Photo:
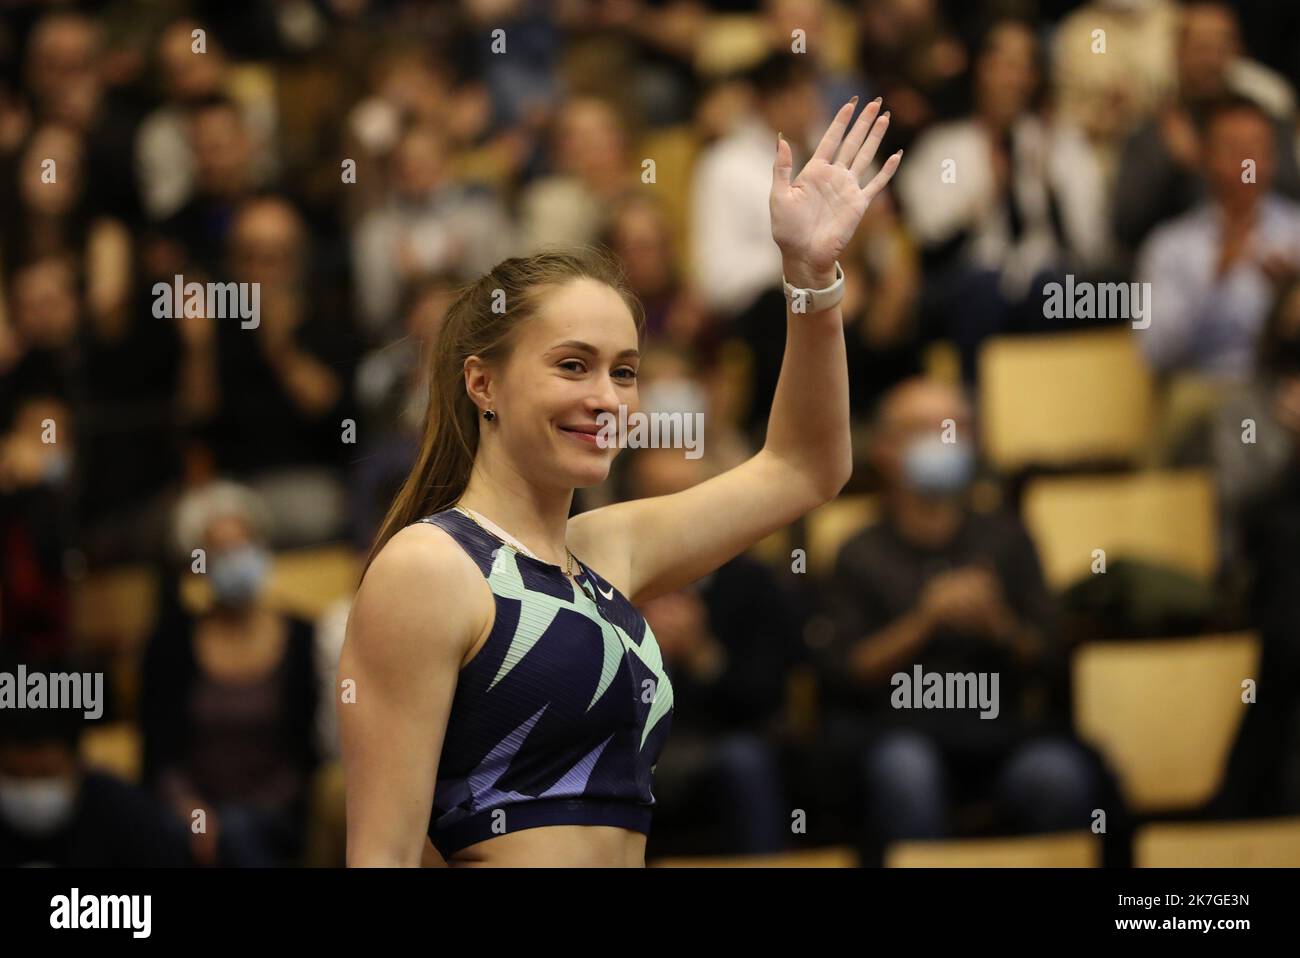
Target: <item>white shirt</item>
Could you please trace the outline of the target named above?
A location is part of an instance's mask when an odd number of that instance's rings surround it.
[[[1024,221],[1020,237],[1012,237],[1005,207],[994,203],[995,185],[990,160],[992,146],[988,130],[974,119],[939,124],[921,136],[900,169],[897,181],[909,228],[924,246],[940,245],[965,230],[971,233],[962,254],[974,265],[1002,273],[1004,291],[1010,298],[1021,298],[1038,272],[1062,265],[1063,250],[1051,225],[1050,196],[1056,196],[1068,249],[1084,266],[1103,262],[1109,251],[1104,180],[1079,131],[1069,124],[1049,127],[1036,117],[1028,114],[1015,121],[1011,134],[1013,157],[1011,188]]]
[[[781,285],[782,257],[772,237],[769,203],[776,150],[776,134],[754,115],[741,121],[733,132],[708,148],[697,162],[692,181],[691,214],[692,271],[697,285],[707,307],[729,317],[748,307],[763,290]],[[795,174],[801,167],[800,157],[795,156]]]
[[[1271,194],[1263,199],[1247,250],[1222,278],[1216,275],[1222,240],[1222,217],[1217,205],[1205,204],[1157,228],[1139,251],[1136,273],[1138,281],[1151,283],[1150,326],[1134,331],[1150,364],[1159,371],[1190,370],[1221,378],[1246,380],[1254,371],[1257,340],[1276,296],[1271,281],[1259,266],[1252,251],[1294,256],[1300,245],[1300,205]]]

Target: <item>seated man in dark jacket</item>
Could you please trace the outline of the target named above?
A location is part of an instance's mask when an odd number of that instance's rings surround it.
[[[960,393],[948,386],[918,378],[905,381],[886,394],[879,409],[872,454],[883,487],[881,520],[848,540],[838,557],[831,593],[838,636],[827,652],[828,715],[822,744],[849,757],[864,787],[868,821],[875,839],[938,838],[953,833],[952,808],[972,800],[991,801],[1003,831],[1041,831],[1089,828],[1095,788],[1087,754],[1068,738],[1065,716],[1050,717],[1025,706],[1063,666],[1052,601],[1044,583],[1033,543],[1015,516],[973,513],[964,495],[975,470],[976,444],[969,409]]]

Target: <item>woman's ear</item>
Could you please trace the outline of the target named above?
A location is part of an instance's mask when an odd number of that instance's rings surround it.
[[[463,368],[467,392],[480,410],[493,407],[493,388],[492,373],[488,364],[476,354],[466,358]]]

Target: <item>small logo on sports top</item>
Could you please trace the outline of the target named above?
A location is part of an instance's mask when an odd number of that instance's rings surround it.
[[[609,593],[606,592],[597,585],[597,589],[603,597],[610,601],[613,597],[613,590],[611,586]]]

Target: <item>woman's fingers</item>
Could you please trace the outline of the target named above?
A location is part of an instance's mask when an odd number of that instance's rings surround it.
[[[868,133],[881,107],[882,98],[878,97],[865,107],[852,127],[836,155],[834,163],[848,167],[856,155]]]
[[[791,178],[793,157],[790,146],[783,138],[779,132],[776,156],[774,160],[773,183],[774,190],[779,191],[789,190]]]
[[[904,151],[899,150],[888,158],[882,166],[880,170],[863,189],[867,196],[868,203],[888,184],[900,164]]]
[[[889,112],[885,112],[878,117],[873,124],[865,142],[854,157],[850,169],[859,183],[862,177],[869,168],[881,141],[886,133],[889,122]]]
[[[840,108],[824,135],[812,157],[830,163],[844,135],[858,98],[855,96]]]

